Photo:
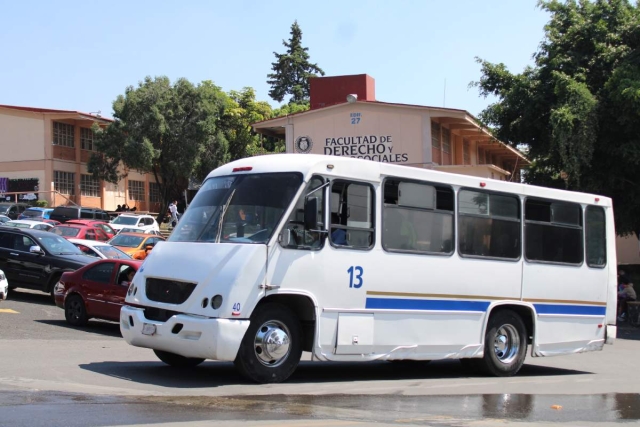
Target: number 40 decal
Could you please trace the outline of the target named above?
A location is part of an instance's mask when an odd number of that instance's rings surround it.
[[[347,271],[349,274],[349,288],[360,288],[363,284],[363,268],[360,266],[351,266]]]

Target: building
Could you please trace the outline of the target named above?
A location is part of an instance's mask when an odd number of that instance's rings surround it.
[[[456,109],[382,102],[375,100],[375,83],[372,77],[365,75],[312,78],[310,84],[311,110],[253,124],[255,131],[261,134],[284,139],[287,152],[325,154],[354,157],[418,167],[426,167],[456,173],[510,181],[520,181],[520,169],[530,164],[525,155],[516,149],[496,139],[467,111]]]
[[[9,183],[8,188],[1,191],[10,191],[12,181],[21,193],[18,198],[28,200],[34,198],[45,199],[51,207],[73,203],[83,206],[115,211],[117,205],[126,204],[141,211],[159,211],[161,202],[158,187],[152,175],[129,171],[128,176],[116,185],[95,179],[88,172],[87,163],[94,148],[92,126],[96,123],[100,126],[107,126],[112,120],[90,114],[74,111],[0,105],[0,179],[5,178]],[[2,198],[14,200],[14,196],[7,195]],[[25,189],[25,183],[34,188]]]
[[[516,182],[521,182],[521,170],[531,163],[522,152],[496,139],[480,125],[475,117],[465,110],[384,102],[375,100],[375,81],[371,76],[355,75],[311,78],[310,83],[310,110],[253,124],[254,129],[258,134],[284,139],[287,153],[313,153],[355,157],[416,167],[431,168],[443,171]],[[640,264],[640,254],[637,237],[618,238],[617,244],[619,263]]]

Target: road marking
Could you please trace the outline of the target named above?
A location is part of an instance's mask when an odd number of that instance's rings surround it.
[[[11,309],[0,309],[0,313],[7,313],[18,314],[20,313]]]

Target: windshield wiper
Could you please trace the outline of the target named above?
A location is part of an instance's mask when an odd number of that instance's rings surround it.
[[[223,207],[223,209],[220,216],[218,224],[218,230],[216,236],[215,242],[220,244],[220,239],[222,232],[224,222],[224,218],[226,214],[227,210],[234,195],[236,190],[234,189],[227,200],[227,201]]]

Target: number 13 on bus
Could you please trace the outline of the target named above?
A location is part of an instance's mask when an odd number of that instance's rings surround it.
[[[128,344],[152,349],[160,360],[175,367],[195,366],[207,359],[232,361],[243,376],[260,383],[284,381],[293,374],[305,350],[314,361],[375,361],[457,359],[492,376],[515,376],[528,356],[541,357],[600,350],[616,336],[616,276],[615,235],[611,200],[605,197],[355,159],[325,156],[282,154],[243,159],[211,171],[167,242],[160,242],[133,280],[120,319],[121,331]]]

